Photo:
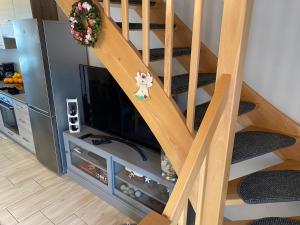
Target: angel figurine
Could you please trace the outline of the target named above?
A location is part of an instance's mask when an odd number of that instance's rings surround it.
[[[146,75],[146,73],[142,73],[138,72],[136,77],[137,85],[139,88],[137,92],[135,93],[135,97],[140,100],[150,100],[149,89],[153,84],[153,78],[148,71]]]

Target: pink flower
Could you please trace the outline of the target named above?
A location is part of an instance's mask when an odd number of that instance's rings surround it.
[[[75,30],[73,29],[71,29],[70,32],[73,36],[75,34]]]
[[[91,34],[88,34],[84,37],[88,40],[91,40],[92,39]]]
[[[92,30],[89,26],[87,29],[87,34],[91,35],[93,31]]]
[[[78,11],[82,11],[83,7],[82,9],[82,5],[80,1],[77,6],[77,9]]]
[[[89,19],[88,22],[91,27],[93,27],[95,25],[96,21],[93,19]]]
[[[89,3],[85,2],[82,4],[82,8],[87,10],[89,12],[92,7]]]
[[[89,44],[89,40],[87,39],[85,39],[85,44]]]

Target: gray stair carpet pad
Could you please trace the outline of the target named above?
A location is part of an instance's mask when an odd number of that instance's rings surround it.
[[[250,224],[251,225],[300,225],[300,221],[297,221],[286,218],[280,218],[275,217],[271,218],[265,218],[257,220]]]
[[[258,172],[245,177],[240,183],[238,187],[238,192],[243,201],[249,204],[261,204],[270,203],[285,202],[300,201],[300,171],[294,170],[283,170],[281,171],[268,171]]]

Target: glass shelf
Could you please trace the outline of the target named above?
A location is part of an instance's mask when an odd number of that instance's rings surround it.
[[[71,161],[72,165],[87,174],[104,184],[108,186],[107,169],[107,163],[106,159],[99,156],[93,153],[83,149],[79,147],[74,147],[71,151]]]
[[[142,204],[148,208],[157,212],[162,213],[165,206],[169,198],[169,191],[167,187],[152,180],[147,179],[145,176],[141,177],[142,176],[135,176],[129,171],[127,171],[123,165],[114,162],[114,169],[115,173],[114,180],[114,188],[118,191],[118,195],[126,201],[136,201]]]

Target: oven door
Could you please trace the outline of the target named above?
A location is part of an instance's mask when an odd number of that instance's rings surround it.
[[[0,101],[0,109],[2,117],[4,127],[17,134],[19,134],[19,132],[18,127],[14,110],[14,107],[6,103]]]

